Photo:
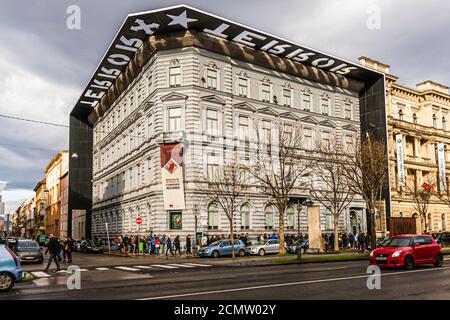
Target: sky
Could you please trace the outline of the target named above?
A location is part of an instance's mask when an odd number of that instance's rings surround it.
[[[16,0],[3,2],[0,14],[0,114],[68,125],[68,116],[103,55],[127,14],[142,11],[147,11],[184,3],[197,8],[324,52],[356,62],[361,55],[370,57],[391,65],[391,73],[400,77],[399,82],[411,86],[426,80],[430,80],[450,85],[450,59],[444,59],[450,55],[450,42],[448,38],[450,1],[431,0],[418,2],[403,0],[355,0],[335,1],[317,0],[313,1],[297,0],[221,0],[175,1],[163,0],[82,0],[44,0],[36,1]],[[68,129],[41,125],[0,118],[0,181],[7,181],[8,185],[2,193],[7,212],[16,208],[24,200],[33,195],[33,188],[44,175],[44,168],[57,152],[68,148]],[[80,29],[67,29],[66,22],[69,16],[66,9],[72,5],[78,5],[81,14]]]

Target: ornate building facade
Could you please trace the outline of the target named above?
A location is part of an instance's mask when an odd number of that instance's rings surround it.
[[[391,195],[391,213],[393,217],[416,217],[417,233],[427,229],[432,232],[438,232],[450,229],[450,208],[436,197],[431,197],[425,219],[421,215],[415,204],[412,192],[426,183],[434,184],[438,193],[443,191],[442,181],[446,180],[448,186],[448,176],[440,180],[438,157],[438,146],[443,144],[445,148],[444,171],[450,169],[450,154],[447,150],[450,143],[449,123],[450,119],[450,96],[448,87],[429,80],[418,84],[413,88],[398,83],[398,77],[390,74],[390,66],[362,56],[359,61],[364,65],[386,74],[386,101],[387,119],[389,135],[389,159]],[[399,163],[403,168],[406,187],[402,185],[399,175]],[[398,146],[400,142],[403,156],[403,165],[398,156]],[[386,228],[384,219],[380,218],[378,228],[382,230]]]
[[[105,56],[106,65],[101,64],[71,115],[71,153],[77,153],[79,163],[92,161],[92,192],[90,200],[86,201],[86,224],[90,219],[92,236],[131,234],[188,235],[197,230],[213,235],[228,234],[229,228],[226,216],[215,203],[210,203],[201,184],[204,177],[221,165],[226,147],[235,144],[245,152],[249,130],[253,128],[267,133],[273,131],[277,122],[297,124],[301,127],[305,142],[301,149],[311,149],[315,140],[327,141],[334,135],[342,145],[350,147],[370,122],[378,136],[385,136],[384,122],[375,122],[384,116],[384,82],[381,74],[322,53],[293,44],[281,44],[282,40],[210,15],[185,6],[179,6],[149,13],[129,15],[123,27],[136,32],[124,38],[119,35],[130,30],[120,30],[117,37],[123,44],[112,44],[111,48],[121,48],[134,54],[130,57],[109,50]],[[271,200],[261,194],[254,181],[249,181],[250,188],[242,195],[235,223],[237,231],[253,235],[276,232],[278,223],[277,211]],[[339,219],[341,231],[361,233],[367,230],[364,200],[357,194]],[[89,167],[75,168],[71,159],[69,193],[82,189],[76,180],[80,173],[89,174]],[[285,224],[287,232],[297,233],[298,220],[296,206],[288,207]],[[321,227],[323,232],[332,232],[333,216],[321,207]],[[293,197],[309,198],[309,179],[313,176],[299,182]],[[304,233],[308,230],[305,208],[300,213],[300,231]],[[93,138],[82,145],[76,142],[91,133]],[[225,28],[233,24],[234,36],[225,35]],[[71,215],[78,205],[72,200],[69,205]],[[114,79],[100,82],[96,77]],[[285,52],[287,47],[293,47],[289,55]],[[83,150],[90,142],[93,149]],[[160,34],[150,28],[161,28]],[[137,218],[142,218],[142,224],[136,224]],[[149,25],[152,20],[162,23]],[[163,24],[179,26],[166,28]]]

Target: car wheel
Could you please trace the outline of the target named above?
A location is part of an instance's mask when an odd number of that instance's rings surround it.
[[[219,252],[218,251],[214,251],[213,250],[212,255],[214,258],[218,258],[219,256]]]
[[[440,253],[439,252],[436,256],[436,259],[434,265],[436,267],[442,267],[444,259],[443,260],[443,255]]]
[[[258,252],[259,257],[260,256],[264,256],[265,254],[265,250],[264,249],[260,249]]]
[[[245,255],[245,251],[241,249],[240,251],[239,249],[238,255],[239,257],[243,257]]]
[[[413,257],[409,256],[408,256],[406,257],[405,258],[405,268],[408,269],[412,269],[414,266],[414,261]]]
[[[14,283],[14,279],[11,274],[5,273],[0,273],[0,291],[8,291],[13,287]]]

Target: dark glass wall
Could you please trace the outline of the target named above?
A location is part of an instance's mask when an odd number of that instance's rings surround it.
[[[90,239],[91,233],[91,221],[92,199],[92,159],[93,137],[93,127],[85,120],[81,120],[71,114],[70,119],[69,148],[69,192],[68,215],[68,231],[70,236],[72,232],[72,210],[86,210],[86,237]],[[75,158],[74,154],[78,155]]]
[[[388,148],[387,131],[386,106],[385,101],[385,82],[384,77],[380,75],[378,79],[373,82],[366,85],[364,89],[360,93],[360,116],[362,135],[369,133],[376,139],[384,140],[386,143],[386,148]],[[383,197],[385,201],[385,205],[386,219],[389,220],[391,214],[390,209],[390,195],[389,176],[383,188]],[[368,230],[370,230],[370,217],[367,215],[368,226]],[[388,158],[383,165],[386,165],[386,171],[388,168]],[[387,223],[387,230],[389,230],[389,223]]]

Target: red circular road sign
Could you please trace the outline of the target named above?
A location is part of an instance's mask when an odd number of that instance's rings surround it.
[[[136,224],[141,225],[142,223],[142,218],[138,217],[140,218],[136,218]]]

